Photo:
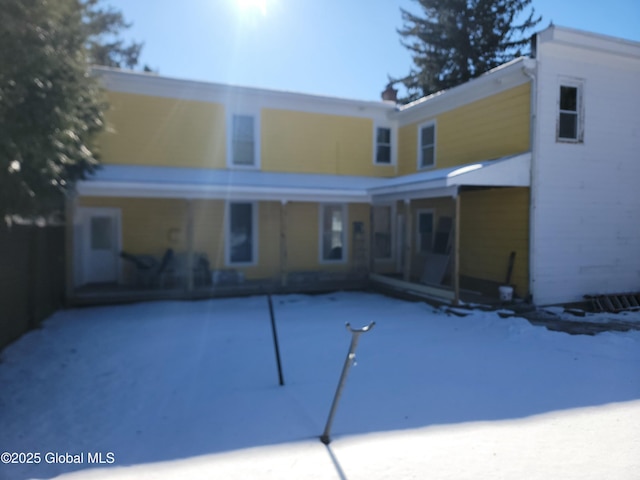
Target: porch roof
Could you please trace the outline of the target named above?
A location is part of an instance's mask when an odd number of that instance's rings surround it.
[[[193,199],[197,198],[290,201],[370,202],[369,188],[380,184],[385,179],[366,177],[335,175],[270,172],[255,170],[216,170],[210,169],[119,165],[105,165],[88,180],[78,182],[78,193],[82,196],[181,198]]]
[[[530,175],[531,153],[527,152],[521,154],[446,168],[436,169],[390,179],[369,189],[373,202],[409,199],[444,197],[456,197],[459,187],[468,186],[501,187],[525,187],[530,186]]]
[[[118,165],[105,165],[88,180],[78,182],[77,189],[80,196],[179,198],[193,199],[200,198],[242,200],[358,202],[374,202],[449,196],[456,196],[460,186],[529,186],[531,153],[517,155],[447,168],[426,171],[394,178],[379,178],[358,176],[272,172],[253,170],[221,170],[168,167]]]

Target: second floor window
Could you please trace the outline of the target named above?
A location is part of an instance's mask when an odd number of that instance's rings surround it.
[[[419,159],[418,164],[418,169],[432,167],[435,165],[435,124],[431,123],[431,124],[422,125],[419,130],[419,150],[418,155]]]
[[[559,95],[559,113],[557,131],[557,138],[559,141],[582,142],[581,107],[582,98],[580,85],[575,84],[573,85],[561,85]]]
[[[255,117],[251,115],[233,115],[232,120],[232,129],[231,150],[232,165],[237,166],[256,166],[256,160]]]
[[[375,164],[392,164],[391,143],[391,129],[384,127],[378,127],[376,130],[376,153]]]

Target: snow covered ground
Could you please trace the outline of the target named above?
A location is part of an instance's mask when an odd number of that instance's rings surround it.
[[[216,478],[327,479],[437,478],[442,479],[638,479],[640,470],[640,332],[606,333],[593,336],[572,336],[532,326],[524,320],[478,311],[462,319],[421,303],[412,303],[366,293],[337,293],[318,296],[291,295],[274,297],[285,385],[279,386],[266,297],[180,302],[161,302],[61,311],[4,351],[0,357],[0,452],[40,453],[40,464],[0,464],[0,479],[54,478],[136,479]],[[351,337],[343,325],[348,321],[357,328],[376,320],[375,328],[361,337],[355,366],[351,370],[334,423],[330,447],[319,442]],[[59,463],[67,453],[80,464]],[[100,454],[104,464],[94,463]]]

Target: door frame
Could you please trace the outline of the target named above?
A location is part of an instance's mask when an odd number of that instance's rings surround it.
[[[122,263],[118,253],[122,251],[122,226],[121,209],[116,207],[78,207],[76,211],[76,220],[74,223],[74,236],[76,241],[74,243],[74,287],[86,285],[88,276],[87,271],[89,263],[90,225],[90,219],[94,216],[111,216],[115,221],[115,241],[116,283],[122,284]]]

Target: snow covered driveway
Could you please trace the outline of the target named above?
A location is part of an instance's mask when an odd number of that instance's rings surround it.
[[[0,463],[0,479],[63,478],[165,479],[184,478],[354,479],[445,478],[457,479],[640,478],[640,332],[608,333],[590,337],[551,332],[518,319],[500,319],[496,313],[477,312],[462,319],[427,306],[359,292],[316,296],[291,295],[274,297],[285,385],[279,386],[266,297],[180,302],[160,302],[62,311],[1,353],[0,362],[0,451],[40,453],[41,463]],[[375,320],[376,328],[360,337],[356,366],[351,370],[332,430],[333,441],[328,449],[319,442],[350,340],[345,321],[358,328]]]

